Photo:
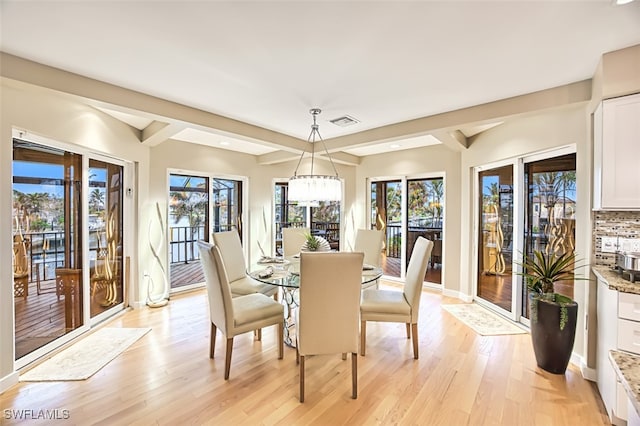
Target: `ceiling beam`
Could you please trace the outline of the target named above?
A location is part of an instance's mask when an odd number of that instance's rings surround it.
[[[0,73],[2,77],[52,90],[88,101],[96,101],[114,105],[132,112],[140,112],[156,121],[209,129],[217,133],[226,133],[248,140],[266,144],[297,155],[308,148],[308,141],[159,98],[127,89],[0,52]],[[472,139],[463,137],[460,130],[466,127],[494,122],[518,115],[538,113],[542,110],[566,106],[591,100],[591,79],[571,84],[462,109],[392,124],[347,135],[325,140],[328,152],[335,153],[350,148],[363,147],[431,134],[437,137],[447,146],[456,150],[466,149]],[[155,146],[164,136],[176,130],[171,126],[154,125],[142,137],[144,145]],[[273,157],[261,157],[261,161],[271,162]],[[291,154],[284,153],[281,158],[287,158]]]
[[[341,152],[335,152],[331,153],[331,158],[334,163],[352,166],[358,166],[361,162],[361,157],[344,152],[340,151]],[[316,158],[320,158],[329,161],[328,155],[324,154],[320,154],[316,153]]]
[[[296,154],[282,150],[258,156],[258,164],[263,165],[268,165],[292,161],[299,161],[301,153]],[[355,166],[361,164],[361,157],[343,152],[335,152],[331,154],[331,158],[335,163],[344,165]],[[323,152],[315,152],[315,159],[321,159],[319,160],[329,161],[329,157]],[[305,159],[310,157],[310,153],[306,152],[304,156]]]
[[[171,138],[181,131],[188,127],[184,124],[170,123],[154,121],[141,131],[141,141],[144,145],[151,146],[156,146]]]
[[[278,145],[285,149],[303,151],[307,142],[306,141],[281,133],[173,102],[131,90],[21,58],[4,52],[0,52],[0,75],[6,78],[42,87],[87,100],[97,101],[152,115],[159,121],[176,121],[193,124],[237,135],[254,140],[270,142]]]
[[[286,162],[295,160],[299,159],[301,152],[296,154],[285,150],[281,150],[270,153],[259,155],[257,159],[258,164],[263,165],[268,165]]]
[[[463,151],[469,147],[469,142],[467,138],[461,131],[457,130],[451,131],[437,131],[431,134],[432,136],[439,140],[442,144],[455,151],[459,152]]]
[[[450,138],[441,135],[452,133],[451,137],[464,147],[469,142],[464,142],[456,132],[462,127],[468,127],[493,121],[503,120],[509,117],[531,113],[538,113],[542,110],[563,107],[577,103],[588,102],[591,97],[591,79],[566,85],[462,109],[392,124],[343,136],[325,140],[329,152],[339,151],[348,148],[362,147],[383,142],[390,142],[430,134],[438,134],[444,138],[443,143]],[[459,149],[456,144],[452,142],[451,147]]]

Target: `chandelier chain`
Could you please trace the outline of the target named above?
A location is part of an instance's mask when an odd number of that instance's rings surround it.
[[[294,172],[293,177],[289,179],[288,194],[290,200],[306,203],[316,203],[320,201],[340,201],[342,192],[341,187],[341,182],[338,175],[337,169],[322,137],[319,131],[319,126],[317,122],[317,117],[322,111],[318,108],[311,108],[310,112],[313,118],[313,122],[309,136],[308,141],[311,145],[311,157],[310,174],[298,175],[298,171],[305,154],[307,150],[303,150],[300,156]],[[316,138],[320,140],[333,169],[335,175],[314,175],[315,151]]]

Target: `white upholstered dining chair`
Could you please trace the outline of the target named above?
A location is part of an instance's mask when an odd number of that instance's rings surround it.
[[[246,262],[242,245],[237,231],[233,230],[232,231],[216,232],[212,234],[214,244],[219,248],[224,269],[229,281],[232,293],[234,297],[253,293],[260,293],[277,298],[278,287],[263,283],[258,282],[246,274]]]
[[[361,323],[361,355],[365,356],[366,338],[366,323],[370,321],[391,322],[404,322],[406,326],[407,338],[412,338],[414,359],[418,359],[418,331],[417,327],[421,294],[425,275],[433,246],[433,242],[422,237],[418,237],[413,248],[406,274],[403,291],[399,291],[379,289],[371,289],[362,293],[362,299],[360,307]]]
[[[384,246],[384,238],[385,234],[383,230],[371,229],[357,229],[353,252],[360,252],[364,253],[364,264],[370,265],[376,267],[380,267],[381,265],[382,250]],[[362,289],[374,286],[378,288],[379,284],[379,280],[376,280],[363,286]]]
[[[351,353],[352,367],[352,398],[357,398],[357,366],[359,306],[360,302],[363,253],[337,252],[320,252],[310,253],[301,253],[300,266],[299,306],[296,324],[297,352],[296,357],[300,370],[300,402],[304,402],[305,378],[305,356],[313,355],[341,354],[346,360],[346,353]]]
[[[283,359],[283,340],[284,306],[262,293],[254,293],[232,297],[231,290],[226,270],[223,265],[221,253],[218,247],[203,241],[197,241],[205,277],[209,304],[211,325],[210,336],[210,358],[214,357],[216,335],[218,328],[226,338],[226,348],[224,377],[227,381],[229,378],[234,336],[247,332],[273,325],[277,326],[278,344],[278,359]]]
[[[282,239],[283,257],[289,257],[298,254],[301,250],[301,248],[306,241],[306,235],[310,233],[310,229],[307,227],[288,227],[286,228],[282,228]]]

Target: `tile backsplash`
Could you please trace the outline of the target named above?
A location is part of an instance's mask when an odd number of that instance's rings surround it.
[[[640,239],[640,212],[636,211],[593,211],[592,215],[594,227],[593,230],[593,241],[595,264],[598,265],[613,266],[615,263],[615,253],[602,253],[602,237],[629,238]]]

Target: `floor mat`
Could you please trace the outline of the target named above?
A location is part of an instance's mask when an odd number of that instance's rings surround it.
[[[20,376],[20,381],[51,381],[84,380],[90,377],[122,353],[145,334],[151,330],[150,328],[102,328],[93,333],[67,348]]]
[[[469,304],[446,304],[440,306],[465,324],[481,335],[494,335],[517,334],[523,334],[528,332],[498,315],[491,312],[487,309],[480,306],[475,303]]]

